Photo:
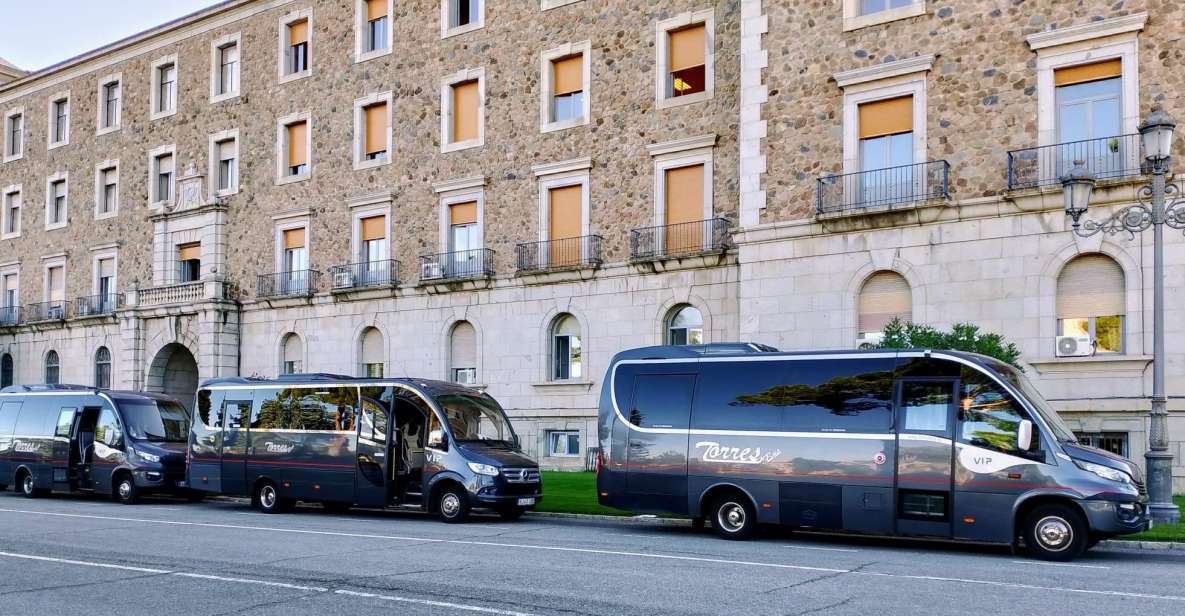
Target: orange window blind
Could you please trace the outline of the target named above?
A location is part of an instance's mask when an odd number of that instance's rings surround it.
[[[558,95],[568,94],[583,90],[583,55],[576,55],[556,60],[552,63],[553,71],[553,94]]]
[[[308,42],[308,19],[303,19],[288,25],[289,31],[289,39],[290,45],[296,45]]]
[[[913,131],[913,96],[908,96],[871,102],[859,105],[858,111],[859,119],[859,139],[865,139]]]
[[[288,139],[288,162],[289,166],[294,166],[307,164],[307,123],[302,121],[287,125]]]
[[[387,16],[387,0],[367,0],[367,20],[372,21]]]
[[[452,142],[459,142],[476,139],[478,135],[478,81],[475,80],[452,85],[453,108],[452,129]]]
[[[195,260],[200,259],[200,243],[193,243],[189,244],[183,244],[178,246],[178,259],[181,261]]]
[[[296,228],[283,231],[283,240],[285,249],[297,249],[305,247],[305,228]]]
[[[1122,73],[1122,62],[1119,58],[1100,62],[1057,69],[1054,74],[1055,86],[1065,86],[1111,78],[1120,77]]]
[[[669,32],[669,60],[671,72],[684,70],[688,68],[705,65],[705,38],[706,30],[704,24],[699,24]]]
[[[469,202],[458,203],[450,206],[450,225],[456,225],[473,224],[477,222],[477,204],[474,200]]]
[[[387,103],[379,103],[365,108],[365,148],[367,154],[387,151]]]
[[[361,233],[363,241],[371,241],[384,239],[386,235],[385,216],[375,216],[373,217],[365,218],[361,220]]]

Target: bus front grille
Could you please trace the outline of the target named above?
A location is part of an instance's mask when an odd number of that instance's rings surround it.
[[[507,482],[512,483],[539,483],[540,479],[540,471],[536,468],[506,468],[501,471]]]

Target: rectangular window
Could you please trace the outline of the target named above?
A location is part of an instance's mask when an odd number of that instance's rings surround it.
[[[460,203],[456,203],[449,206],[450,223],[449,246],[449,252],[459,253],[456,258],[468,258],[470,252],[481,248],[481,239],[478,234],[477,205],[476,200]]]
[[[4,158],[15,158],[23,155],[24,117],[23,113],[15,113],[6,117],[5,123],[4,140]]]
[[[553,73],[552,78],[553,91],[551,117],[552,122],[570,121],[582,118],[584,114],[584,55],[575,55],[556,60],[551,63]]]
[[[1080,444],[1104,450],[1126,458],[1129,454],[1128,441],[1129,443],[1129,434],[1125,432],[1075,432],[1074,434]]]
[[[98,214],[108,214],[116,211],[118,203],[118,170],[114,167],[109,167],[99,171],[100,176],[99,187],[100,193],[98,197],[97,210]]]
[[[67,211],[67,187],[66,180],[61,179],[50,182],[49,186],[47,208],[47,224],[52,225],[58,225],[66,223]]]
[[[663,428],[686,429],[688,426],[696,380],[695,375],[675,374],[650,374],[636,376],[634,380],[634,390],[628,418],[633,425],[645,428]]]
[[[215,143],[215,154],[217,163],[216,180],[217,192],[229,192],[237,189],[238,179],[237,150],[237,139],[226,139]]]
[[[706,92],[706,25],[701,23],[668,32],[669,42],[669,67],[667,96],[671,98]]]
[[[50,111],[50,119],[51,123],[50,140],[51,145],[66,143],[69,137],[69,100],[65,98],[52,101]]]
[[[64,266],[49,266],[46,271],[46,285],[45,296],[47,301],[56,304],[62,304],[65,299],[65,287]]]
[[[115,283],[115,268],[116,264],[114,258],[101,258],[96,263],[96,290],[103,303],[109,305],[113,302],[116,294]]]
[[[308,125],[307,121],[297,121],[285,126],[287,155],[287,167],[284,175],[291,176],[300,176],[308,173],[308,153],[307,149]]]
[[[457,383],[471,385],[476,383],[476,368],[470,367],[465,367],[461,368],[453,368],[452,380]]]
[[[366,30],[364,51],[371,52],[387,48],[389,44],[388,39],[389,23],[387,11],[387,0],[366,0]]]
[[[201,276],[201,248],[200,243],[194,243],[182,244],[177,246],[177,261],[178,265],[177,274],[177,282],[181,283],[198,281]]]
[[[452,119],[450,143],[459,143],[478,139],[479,99],[479,80],[471,80],[451,85],[452,101]]]
[[[19,299],[18,274],[13,273],[4,275],[1,282],[0,289],[3,294],[0,298],[0,307],[10,309],[19,305]],[[0,316],[9,316],[7,311]]]
[[[1123,140],[1119,139],[1123,132],[1122,80],[1122,59],[1113,60],[1058,69],[1054,71],[1057,140],[1060,145],[1057,155],[1057,174],[1064,174],[1080,159],[1096,177],[1109,177],[1130,168],[1136,153],[1128,151]],[[1101,139],[1102,142],[1082,143]]]
[[[171,63],[156,67],[158,80],[156,112],[163,113],[174,111],[176,102],[176,83],[177,73],[175,64]]]
[[[386,265],[381,263],[388,258],[388,249],[386,233],[386,216],[380,215],[360,219],[361,254],[360,259],[365,263],[375,265]]]
[[[566,334],[553,336],[553,357],[554,361],[553,378],[557,380],[580,379],[582,375],[582,343],[579,335]]]
[[[550,249],[548,255],[548,264],[553,267],[558,267],[581,264],[584,250],[579,239],[582,233],[583,186],[579,184],[548,189],[548,205]]]
[[[307,18],[287,24],[288,36],[288,57],[287,74],[298,74],[308,70],[309,56],[309,22]]]
[[[364,156],[366,160],[386,160],[388,156],[387,152],[389,131],[387,118],[388,114],[387,102],[370,105],[363,109],[363,117],[365,134],[364,143]]]
[[[917,1],[915,0],[860,0],[860,4],[859,15],[867,15],[875,13],[908,6]]]
[[[7,237],[19,235],[21,228],[21,217],[22,195],[18,190],[4,194],[2,235]]]
[[[153,158],[153,203],[167,203],[173,201],[174,172],[174,156],[170,154],[161,154]]]
[[[103,85],[102,90],[102,94],[100,118],[100,128],[116,128],[120,123],[120,108],[121,84],[117,80]]]
[[[448,18],[448,28],[451,29],[480,24],[481,19],[481,0],[447,0],[449,13]]]
[[[579,431],[550,431],[548,434],[548,455],[556,457],[577,457],[581,456],[580,435]]]
[[[280,291],[284,294],[301,294],[309,291],[307,229],[303,227],[283,230],[281,234],[282,247],[280,269],[283,275],[279,276]]]
[[[705,246],[705,240],[711,240],[710,234],[705,234],[704,225],[699,223],[705,219],[704,211],[705,207],[705,165],[699,164],[665,169],[663,178],[665,194],[664,204],[664,223],[666,227],[662,241],[666,254],[676,254],[682,252],[696,251]]]
[[[238,44],[232,42],[217,48],[216,54],[218,67],[216,93],[218,95],[226,95],[236,93],[238,89],[239,78],[238,76],[239,54]]]
[[[858,107],[861,171],[867,171],[913,164],[913,96],[905,96],[862,104]]]

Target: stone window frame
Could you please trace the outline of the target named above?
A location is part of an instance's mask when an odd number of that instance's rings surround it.
[[[545,11],[580,2],[584,0],[540,0],[540,10]]]
[[[361,228],[362,220],[378,216],[383,216],[385,220],[384,229],[387,251],[386,259],[393,259],[393,240],[391,231],[393,198],[389,192],[372,199],[368,199],[349,204],[350,210],[351,239],[350,244],[350,263],[360,263],[367,262],[362,252]],[[391,276],[395,277],[395,272],[390,272]]]
[[[241,144],[239,130],[235,128],[220,131],[210,134],[208,138],[208,175],[207,180],[210,199],[238,194],[240,190],[240,180],[242,156],[240,146]],[[223,190],[218,189],[218,175],[220,164],[218,156],[218,144],[227,141],[233,141],[235,145],[235,163],[231,187]]]
[[[925,162],[928,155],[927,104],[928,74],[932,67],[934,56],[928,55],[837,73],[833,77],[842,90],[843,174],[860,172],[859,149],[859,108],[861,104],[907,96],[912,96],[913,122],[913,156],[915,164]]]
[[[122,71],[103,76],[97,81],[96,92],[96,137],[120,130],[122,126],[122,112],[124,105],[124,95]],[[116,111],[114,125],[104,126],[107,109],[107,101],[104,91],[110,84],[116,84],[120,92],[118,105]]]
[[[313,45],[314,41],[313,18],[313,11],[311,7],[290,12],[278,18],[278,25],[277,38],[278,42],[277,57],[278,83],[283,84],[312,76],[314,64]],[[287,72],[288,61],[290,25],[301,20],[307,20],[307,65],[305,70],[291,73]]]
[[[47,150],[51,150],[65,146],[69,144],[72,131],[71,126],[73,112],[70,92],[67,90],[58,92],[48,97],[47,108]],[[53,140],[55,130],[55,118],[54,109],[55,105],[65,100],[66,110],[65,137],[57,141]]]
[[[279,273],[285,272],[284,265],[284,232],[297,229],[303,229],[304,233],[305,249],[308,261],[307,268],[312,269],[311,254],[311,214],[305,210],[285,214],[273,215],[274,227],[274,272]]]
[[[367,0],[355,0],[355,14],[354,27],[355,39],[354,62],[359,63],[392,54],[393,50],[394,0],[386,0],[387,7],[388,33],[387,47],[366,51],[365,47],[367,34]]]
[[[655,32],[656,63],[655,68],[655,103],[657,110],[697,103],[713,99],[714,95],[715,35],[714,7],[700,10],[684,12],[667,19],[657,22]],[[675,30],[703,23],[705,31],[705,88],[703,92],[671,98],[667,93],[667,80],[669,69],[670,32]]]
[[[95,164],[94,195],[94,219],[99,220],[117,217],[121,200],[120,195],[121,184],[119,171],[120,164],[118,159],[109,159]],[[114,207],[108,212],[101,212],[100,206],[104,193],[104,186],[103,181],[105,172],[114,169],[116,190]]]
[[[653,160],[653,226],[665,226],[666,170],[703,164],[704,169],[703,206],[703,220],[712,219],[714,210],[713,196],[714,178],[714,150],[717,139],[717,134],[709,134],[649,145],[647,149]]]
[[[242,72],[244,67],[243,58],[243,46],[241,40],[241,32],[235,32],[210,41],[210,56],[209,103],[213,104],[237,98],[241,95]],[[237,49],[238,57],[233,86],[227,92],[219,94],[218,89],[221,84],[221,54],[224,48],[233,44]]]
[[[1121,59],[1121,95],[1123,134],[1137,133],[1140,120],[1139,75],[1139,54],[1138,35],[1146,23],[1147,13],[1137,14],[1091,22],[1027,36],[1026,41],[1036,56],[1038,146],[1057,145],[1057,120],[1055,72],[1060,69],[1114,59]]]
[[[178,54],[174,53],[158,58],[151,63],[150,74],[150,112],[149,117],[150,121],[169,117],[176,114],[179,106],[181,74],[178,59]],[[162,108],[160,99],[161,69],[169,64],[173,65],[176,76],[172,93],[172,99],[170,108]]]
[[[276,348],[277,374],[282,375],[286,374],[285,369],[287,344],[294,338],[299,342],[300,346],[301,366],[299,372],[307,372],[309,355],[306,337],[295,329],[290,329],[281,334],[277,342]]]
[[[21,261],[18,259],[0,263],[0,294],[5,291],[4,285],[5,279],[9,276],[14,276],[16,283],[16,304],[8,308],[19,307],[21,304],[20,300],[21,296]],[[0,308],[4,308],[3,304],[0,304]],[[0,296],[0,300],[4,299]]]
[[[25,207],[23,187],[22,183],[15,183],[7,186],[0,190],[0,240],[7,240],[21,237],[24,222],[27,217],[25,215]],[[17,224],[15,232],[6,234],[3,230],[8,228],[8,201],[12,195],[17,195],[21,202],[18,215],[20,219]]]
[[[440,8],[441,40],[445,39],[463,34],[484,28],[486,24],[486,0],[476,0],[479,2],[478,13],[478,18],[476,22],[461,26],[453,27],[449,26],[450,5],[453,0],[440,0]]]
[[[313,120],[310,112],[304,111],[290,114],[277,119],[276,156],[276,170],[275,185],[282,185],[311,180],[313,168],[313,153],[312,146]],[[288,126],[302,121],[306,122],[306,173],[291,175],[286,174],[288,149]]]
[[[475,202],[477,211],[477,225],[481,248],[486,248],[485,235],[485,186],[488,179],[484,176],[474,176],[437,183],[432,187],[438,196],[440,253],[449,253],[450,215],[450,206],[458,203]]]
[[[572,186],[580,186],[582,191],[581,200],[581,236],[591,235],[590,171],[592,167],[592,159],[589,157],[533,166],[532,171],[538,182],[538,241],[551,241],[550,232],[550,190]]]
[[[25,107],[22,105],[7,110],[4,115],[3,130],[2,158],[0,162],[5,163],[23,159],[27,140],[28,119],[25,113]],[[19,152],[9,152],[9,135],[13,118],[20,116],[22,124],[21,138]]]
[[[113,283],[112,287],[118,295],[119,264],[118,245],[105,245],[91,248],[92,260],[92,273],[91,296],[97,296],[100,294],[99,283],[100,265],[100,261],[106,259],[111,259],[114,261],[113,274]]]
[[[575,434],[583,445],[585,439],[583,431],[579,429],[560,429],[544,429],[544,437],[545,457],[552,458],[580,458],[584,457],[584,453],[580,452],[574,453],[562,454],[554,452],[552,448],[552,436],[555,434]],[[566,381],[556,381],[560,383]]]
[[[353,119],[354,123],[352,145],[354,170],[363,170],[391,164],[393,160],[393,91],[387,90],[354,99]],[[387,120],[386,143],[386,154],[385,158],[370,160],[365,159],[365,139],[368,128],[365,121],[365,108],[378,103],[385,103]]]
[[[585,40],[580,42],[561,45],[542,52],[540,56],[540,132],[545,133],[572,128],[589,124],[591,120],[591,40]],[[576,55],[582,56],[582,89],[583,95],[582,116],[574,119],[557,121],[551,121],[551,113],[553,94],[553,63],[557,60]]]
[[[49,283],[50,279],[49,270],[55,267],[62,267],[63,297],[63,303],[67,302],[68,279],[67,254],[63,252],[50,255],[41,256],[41,263],[43,287],[42,302],[50,302],[52,295]]]
[[[44,229],[47,231],[65,228],[69,222],[70,190],[69,175],[69,171],[59,171],[46,177],[45,185],[45,225]],[[62,180],[65,191],[65,205],[62,220],[52,224],[49,217],[53,195],[51,190],[54,183]]]
[[[176,201],[176,184],[178,173],[178,162],[175,143],[159,146],[148,151],[147,155],[148,183],[149,208],[163,208]],[[158,158],[166,154],[172,156],[174,169],[171,180],[170,198],[160,199],[157,193]]]
[[[484,67],[465,69],[441,78],[441,117],[440,132],[441,152],[446,153],[485,146],[485,132],[486,80]],[[477,137],[466,141],[456,142],[451,142],[451,136],[454,112],[452,90],[454,85],[474,80],[478,83],[478,100]]]
[[[864,15],[860,14],[860,0],[843,0],[843,16],[842,31],[847,32],[867,27],[923,15],[928,12],[926,0],[914,0],[907,6],[884,10]]]

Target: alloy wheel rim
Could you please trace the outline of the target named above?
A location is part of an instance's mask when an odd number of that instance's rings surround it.
[[[747,520],[747,514],[743,507],[739,504],[734,502],[730,502],[721,507],[717,517],[722,528],[729,532],[736,532],[743,528]]]
[[[34,480],[32,475],[26,475],[23,481],[23,490],[28,494],[32,494],[34,490]]]
[[[261,491],[260,502],[264,507],[269,509],[275,506],[276,500],[276,494],[274,488],[270,486],[265,486]]]
[[[1046,550],[1057,552],[1064,550],[1073,542],[1073,528],[1065,519],[1055,516],[1048,516],[1037,522],[1035,534],[1037,539]]]
[[[441,503],[441,511],[448,517],[454,517],[460,509],[460,500],[455,494],[449,493],[444,496]]]
[[[120,497],[124,499],[128,499],[132,492],[132,487],[130,481],[126,480],[119,483],[118,489]]]

